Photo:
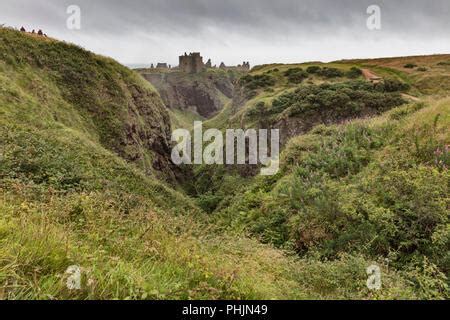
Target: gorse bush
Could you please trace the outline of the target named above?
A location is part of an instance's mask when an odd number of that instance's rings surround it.
[[[268,116],[270,115],[269,109],[268,108],[265,102],[261,101],[247,111],[247,116],[251,118],[260,119],[264,119]]]
[[[336,68],[330,67],[325,67],[323,68],[317,72],[318,75],[323,77],[326,78],[335,78],[342,77],[346,74],[343,71]]]
[[[267,74],[263,74],[261,75],[248,75],[241,77],[239,81],[242,86],[249,90],[253,90],[270,87],[274,85],[275,83],[275,79],[271,76]]]
[[[286,70],[284,74],[287,78],[289,82],[295,84],[299,84],[303,82],[304,80],[308,78],[308,73],[303,70],[304,69],[298,68],[292,68],[290,69]]]
[[[321,67],[317,66],[309,66],[306,70],[307,73],[312,74],[317,74],[321,69]]]
[[[410,87],[408,84],[395,79],[385,79],[384,81],[379,83],[375,85],[375,87],[378,91],[385,92],[393,92],[406,91],[410,89]]]
[[[368,110],[372,110],[376,112],[382,112],[405,103],[398,93],[391,93],[391,86],[385,87],[374,85],[361,81],[342,83],[304,86],[298,89],[294,92],[285,94],[273,101],[270,112],[275,113],[287,112],[291,116],[303,114],[322,113],[327,113],[334,116],[359,115]]]
[[[317,75],[322,77],[331,79],[332,78],[338,78],[346,76],[346,77],[351,79],[355,79],[361,76],[362,76],[362,70],[356,67],[352,67],[347,71],[343,71],[339,69],[331,67],[323,67],[323,68],[319,66],[310,66],[306,69],[306,73],[314,75]]]

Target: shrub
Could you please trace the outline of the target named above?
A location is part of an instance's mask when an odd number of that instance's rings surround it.
[[[270,109],[270,113],[279,113],[288,110],[289,115],[297,115],[306,113],[317,112],[330,116],[339,117],[353,116],[361,114],[362,110],[379,112],[384,111],[403,104],[404,101],[399,94],[387,90],[381,89],[375,85],[362,81],[354,81],[343,83],[334,84],[312,85],[304,86],[293,92],[285,94],[274,100]]]
[[[248,116],[251,118],[258,118],[263,117],[267,114],[268,110],[265,103],[266,102],[260,101],[247,112],[247,116]]]
[[[423,165],[409,168],[401,168],[395,159],[384,160],[383,164],[370,166],[375,159],[374,153],[386,145],[386,138],[381,132],[362,125],[350,125],[335,132],[333,136],[315,137],[320,140],[315,151],[304,151],[300,162],[292,169],[292,173],[277,184],[270,194],[248,193],[246,199],[257,197],[251,206],[250,212],[242,208],[241,212],[248,212],[247,219],[252,232],[265,240],[280,246],[286,245],[293,246],[297,252],[303,255],[311,251],[319,254],[326,259],[335,259],[341,252],[360,253],[373,257],[390,257],[390,264],[400,269],[411,264],[425,256],[442,271],[447,269],[449,258],[446,249],[450,243],[447,227],[449,221],[447,210],[448,202],[446,198],[448,178],[448,174]]]
[[[197,205],[206,212],[208,213],[212,213],[217,207],[222,200],[222,197],[218,195],[215,195],[211,193],[207,193],[207,194],[200,195],[197,199]]]
[[[287,80],[291,83],[298,84],[302,82],[307,78],[308,78],[308,73],[303,70],[304,69],[298,68],[292,68],[288,70],[283,74],[289,79]]]
[[[239,81],[241,85],[243,85],[246,89],[250,90],[254,90],[262,88],[266,88],[275,85],[275,79],[271,76],[267,74],[262,74],[264,75],[256,75],[254,76],[250,75],[246,75],[242,77]]]
[[[409,64],[405,64],[404,67],[405,68],[409,69],[413,69],[417,67],[417,65],[412,63],[407,63]]]
[[[277,68],[273,69],[272,69],[266,72],[266,74],[270,74],[274,73],[279,72],[279,69]]]
[[[362,70],[356,67],[352,67],[346,74],[347,77],[353,79],[360,77],[362,74]]]
[[[395,92],[406,91],[410,89],[410,87],[408,84],[395,79],[386,79],[382,82],[375,85],[380,91],[385,92]]]
[[[322,67],[316,66],[311,66],[307,68],[306,71],[307,73],[312,74],[318,74],[320,72],[321,68]]]
[[[342,77],[344,76],[344,72],[336,68],[331,68],[325,67],[318,72],[319,75],[326,78],[333,78]]]

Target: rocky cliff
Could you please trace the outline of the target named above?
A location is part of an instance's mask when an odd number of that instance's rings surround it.
[[[205,118],[210,118],[217,114],[233,96],[234,83],[236,76],[234,72],[227,72],[219,70],[213,70],[204,72],[197,74],[188,74],[180,72],[174,72],[162,73],[145,70],[141,70],[140,72],[144,78],[150,82],[158,91],[162,99],[167,107],[173,110],[191,111]]]

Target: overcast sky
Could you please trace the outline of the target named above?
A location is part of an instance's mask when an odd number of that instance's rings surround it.
[[[50,36],[78,44],[89,50],[112,57],[125,64],[144,64],[166,62],[174,65],[178,64],[178,55],[187,51],[200,51],[205,59],[210,58],[218,65],[223,60],[228,66],[249,60],[252,65],[277,62],[290,63],[308,61],[330,61],[340,59],[442,53],[450,53],[450,0],[205,0],[0,0],[0,23],[19,28],[23,26],[29,29],[42,29]],[[378,5],[381,9],[381,30],[370,31],[365,22],[369,16],[366,11],[369,5]],[[81,30],[69,30],[66,26],[66,21],[69,16],[66,12],[69,5],[78,5],[81,10]]]

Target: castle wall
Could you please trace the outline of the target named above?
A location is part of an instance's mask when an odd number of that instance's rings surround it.
[[[203,58],[200,55],[200,53],[190,53],[188,56],[185,52],[185,55],[179,57],[179,67],[182,72],[189,73],[198,73],[202,71],[203,71],[205,66],[203,62]]]

